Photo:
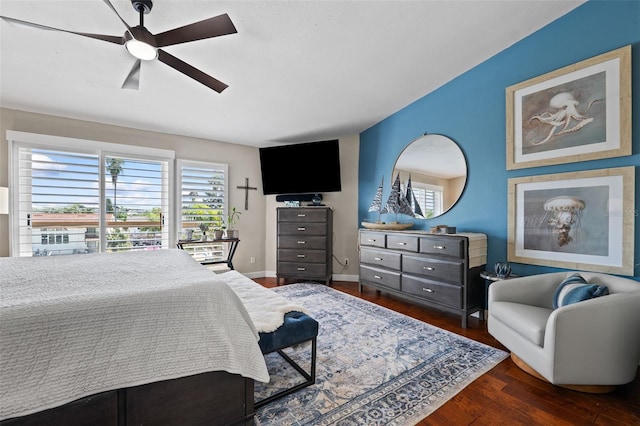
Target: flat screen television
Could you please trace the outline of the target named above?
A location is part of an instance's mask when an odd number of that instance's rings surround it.
[[[339,149],[338,139],[324,141],[259,148],[263,189],[264,195],[275,194],[320,194],[326,192],[334,192],[341,191],[341,179]]]

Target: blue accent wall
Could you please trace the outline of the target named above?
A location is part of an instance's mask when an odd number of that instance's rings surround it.
[[[408,143],[426,132],[445,135],[457,142],[465,154],[468,164],[467,185],[461,198],[453,208],[439,218],[417,221],[413,228],[426,229],[438,224],[456,226],[459,232],[480,232],[488,235],[488,266],[507,259],[507,190],[509,178],[575,171],[640,165],[640,1],[589,1],[524,39],[366,130],[360,134],[358,221],[375,221],[378,215],[367,212],[381,178],[385,178],[385,197],[387,197],[392,179],[390,175],[396,158]],[[632,45],[632,156],[506,171],[506,122],[505,89],[509,86],[626,45]],[[640,178],[636,168],[635,211],[626,214],[635,214],[635,279],[640,281],[640,221],[637,214],[640,201]],[[514,274],[529,275],[555,271],[559,269],[514,263],[512,267]]]

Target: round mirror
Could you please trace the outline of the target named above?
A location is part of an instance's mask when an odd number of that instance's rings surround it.
[[[423,218],[428,219],[438,217],[447,211],[458,201],[465,187],[467,175],[467,164],[463,153],[459,146],[450,138],[436,134],[426,134],[411,142],[400,154],[395,163],[392,175],[394,181],[398,173],[405,191],[410,188],[413,195],[412,200],[408,200],[416,213],[416,219]]]

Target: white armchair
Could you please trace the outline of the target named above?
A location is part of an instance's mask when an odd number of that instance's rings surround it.
[[[590,284],[607,285],[610,294],[553,309],[554,294],[562,281],[576,272],[551,273],[510,279],[492,283],[489,288],[488,303],[488,332],[511,351],[511,357],[518,366],[533,375],[557,385],[586,392],[601,393],[611,391],[617,386],[634,380],[640,361],[640,282],[612,275],[577,271]]]

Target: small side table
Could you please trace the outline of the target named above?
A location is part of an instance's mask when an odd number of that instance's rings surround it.
[[[493,272],[488,271],[480,272],[480,277],[485,279],[486,283],[485,288],[485,305],[484,309],[488,309],[488,291],[489,287],[493,282],[505,280],[520,277],[517,275],[511,274],[506,277],[499,277]]]
[[[235,270],[232,262],[237,246],[240,241],[238,238],[223,238],[221,239],[216,239],[204,241],[196,240],[179,240],[176,244],[178,249],[184,250],[185,247],[190,246],[206,245],[210,245],[218,243],[228,243],[229,245],[227,258],[222,260],[206,260],[199,263],[204,265],[209,264],[219,264],[226,263],[231,270]]]
[[[512,274],[506,277],[498,277],[494,272],[486,271],[482,271],[484,272],[480,272],[480,277],[488,281],[493,282],[499,281],[507,279],[515,278],[519,277],[519,276]]]

